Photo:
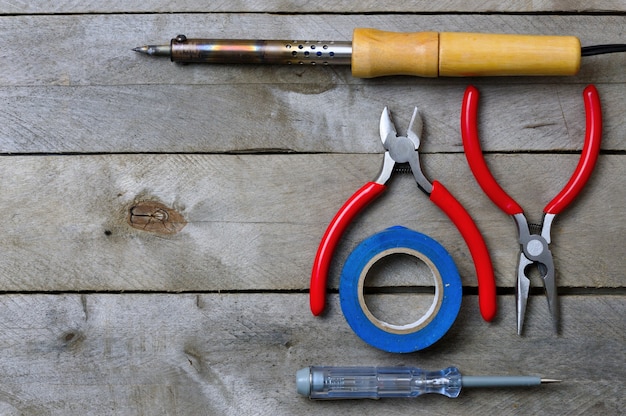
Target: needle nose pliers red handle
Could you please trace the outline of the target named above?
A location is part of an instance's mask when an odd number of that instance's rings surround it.
[[[350,197],[337,213],[324,233],[315,258],[310,283],[310,305],[313,315],[322,314],[325,304],[326,283],[329,268],[333,253],[342,235],[355,216],[386,189],[386,183],[390,178],[397,163],[408,163],[419,188],[428,195],[433,202],[446,213],[459,230],[469,249],[475,265],[478,281],[480,313],[486,321],[491,321],[495,316],[497,310],[495,281],[490,256],[481,234],[469,214],[447,189],[438,181],[430,182],[422,172],[419,159],[419,150],[422,122],[416,107],[406,136],[398,136],[389,112],[385,106],[380,121],[380,135],[385,151],[382,168],[376,180],[366,184]]]
[[[541,230],[540,233],[533,233],[525,217],[522,207],[500,187],[491,173],[484,159],[480,144],[477,126],[477,115],[479,91],[471,85],[466,89],[461,112],[461,130],[466,157],[469,165],[478,183],[488,197],[505,213],[512,216],[517,227],[520,250],[516,284],[517,322],[517,333],[521,335],[530,284],[530,280],[527,274],[527,267],[533,264],[537,265],[544,282],[545,291],[554,324],[558,328],[557,290],[555,280],[555,269],[549,245],[551,241],[551,226],[556,215],[562,212],[576,197],[584,187],[592,172],[596,163],[600,149],[602,130],[601,104],[597,90],[592,84],[585,88],[583,94],[586,116],[586,134],[580,160],[572,176],[564,187],[545,207],[542,223],[534,227]]]

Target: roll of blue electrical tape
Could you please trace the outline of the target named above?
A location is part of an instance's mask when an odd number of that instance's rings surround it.
[[[448,331],[459,313],[462,296],[462,286],[460,277],[454,261],[440,243],[425,235],[400,226],[394,226],[370,237],[357,246],[347,259],[341,274],[339,287],[341,308],[347,321],[355,333],[365,342],[384,351],[399,353],[406,353],[421,350],[435,343]],[[405,325],[394,325],[378,319],[370,311],[364,301],[363,288],[366,274],[375,263],[383,258],[395,254],[406,254],[414,256],[426,263],[432,271],[435,285],[435,295],[432,304],[426,314],[415,322]]]

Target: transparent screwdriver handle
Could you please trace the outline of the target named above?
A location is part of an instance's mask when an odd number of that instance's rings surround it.
[[[297,371],[297,383],[298,393],[305,395],[312,399],[353,399],[366,398],[373,399],[399,397],[413,397],[428,393],[437,393],[453,398],[459,395],[462,385],[462,379],[458,369],[453,366],[439,371],[426,371],[413,367],[335,367],[313,366]]]

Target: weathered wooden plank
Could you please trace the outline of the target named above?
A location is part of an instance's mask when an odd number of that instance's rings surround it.
[[[126,294],[121,295],[0,295],[0,346],[0,404],[3,414],[88,414],[273,415],[316,414],[320,415],[403,414],[419,409],[424,413],[438,415],[461,414],[619,414],[626,404],[622,389],[625,373],[624,322],[625,304],[620,296],[563,296],[563,330],[559,336],[554,335],[544,308],[532,307],[527,318],[527,335],[519,338],[514,331],[514,309],[511,297],[503,297],[500,318],[495,324],[482,323],[473,307],[474,297],[466,297],[458,320],[445,337],[428,350],[408,355],[391,355],[367,346],[350,330],[342,317],[336,295],[331,297],[331,310],[325,318],[314,318],[306,312],[307,299],[305,294],[255,294],[157,295]],[[454,400],[432,395],[409,400],[342,402],[312,402],[295,394],[295,370],[311,365],[413,365],[431,369],[454,365],[466,374],[531,374],[564,379],[563,383],[530,389],[465,390]]]
[[[122,290],[174,291],[250,289],[307,289],[311,264],[321,235],[337,209],[359,186],[376,176],[381,160],[381,155],[293,155],[172,155],[14,156],[0,158],[0,181],[3,187],[0,209],[4,217],[0,252],[0,288],[11,291]],[[626,266],[623,250],[625,211],[618,209],[625,199],[621,180],[626,174],[622,155],[601,156],[597,170],[579,200],[556,221],[552,240],[560,287],[621,287]],[[467,249],[455,228],[415,185],[409,174],[393,180],[387,195],[368,209],[344,237],[331,273],[330,286],[337,287],[339,270],[348,253],[364,238],[389,226],[401,224],[429,235],[441,242],[455,258],[465,285],[475,285],[473,266]],[[513,287],[517,248],[515,229],[509,217],[498,211],[477,187],[461,154],[430,154],[423,157],[425,174],[442,182],[465,205],[483,231],[494,260],[499,286]],[[489,155],[488,160],[501,184],[525,206],[531,221],[539,221],[542,207],[563,186],[577,163],[577,155],[522,154],[518,155]],[[139,201],[157,201],[179,212],[188,224],[176,234],[158,234],[131,227],[128,222],[130,209]],[[154,223],[163,220],[155,215]]]
[[[579,35],[584,45],[623,42],[623,2],[474,1],[414,2],[209,2],[108,2],[0,3],[0,30],[12,36],[3,46],[0,67],[0,209],[3,214],[0,265],[0,289],[31,293],[0,294],[0,413],[9,415],[74,414],[193,414],[245,415],[342,414],[411,414],[418,408],[428,414],[620,414],[626,403],[621,386],[625,378],[624,297],[624,186],[626,54],[586,58],[579,76],[567,78],[449,79],[432,80],[398,77],[370,80],[353,79],[348,68],[212,66],[181,66],[137,55],[129,49],[142,43],[161,42],[178,33],[211,37],[350,39],[353,28],[563,34]],[[365,345],[346,325],[335,293],[323,318],[313,318],[308,311],[308,277],[319,238],[338,207],[358,187],[376,175],[381,158],[376,130],[381,107],[390,105],[402,130],[416,104],[424,114],[423,164],[427,176],[442,181],[474,215],[491,248],[499,287],[513,288],[517,248],[513,223],[484,197],[472,179],[461,151],[457,116],[464,87],[471,81],[483,91],[480,132],[486,149],[488,162],[503,186],[520,200],[533,221],[574,169],[585,129],[580,93],[586,83],[597,83],[604,103],[605,151],[588,188],[554,225],[553,244],[559,288],[568,288],[561,295],[562,333],[554,336],[544,296],[531,296],[523,338],[515,335],[514,296],[500,296],[498,318],[491,325],[480,320],[476,296],[466,296],[457,322],[443,340],[426,351],[404,356],[385,354]],[[535,374],[564,379],[564,383],[530,390],[466,391],[456,400],[433,396],[410,400],[314,403],[295,395],[294,372],[311,364],[344,365],[416,365],[431,369],[455,364],[466,374]],[[410,175],[395,178],[386,197],[373,204],[345,234],[332,266],[329,287],[336,290],[342,263],[358,241],[391,225],[402,224],[437,238],[454,256],[465,286],[476,286],[468,250],[450,222],[415,187]],[[424,268],[396,257],[367,282],[372,286],[405,286],[367,296],[368,305],[383,316],[403,320],[431,298],[412,288],[429,284]],[[611,10],[615,15],[506,15],[481,12],[600,11]],[[112,291],[120,294],[70,294],[66,291]],[[215,292],[192,294],[124,293],[129,292]],[[276,154],[227,155],[223,152]]]
[[[557,2],[544,0],[524,1],[505,1],[451,0],[434,2],[425,0],[417,1],[394,0],[385,2],[367,1],[352,2],[348,1],[318,1],[314,2],[302,1],[289,2],[277,1],[255,1],[203,2],[196,0],[186,0],[173,3],[162,0],[153,0],[145,2],[127,1],[111,1],[105,5],[95,2],[57,1],[53,3],[27,2],[4,2],[0,8],[0,14],[118,13],[140,12],[159,13],[188,12],[218,12],[222,13],[249,12],[317,13],[322,12],[374,13],[405,12],[409,13],[430,12],[618,12],[626,10],[624,4],[618,0],[606,1],[579,1]]]
[[[406,129],[414,106],[419,106],[424,120],[423,152],[462,152],[459,125],[461,101],[467,84],[447,85],[384,85],[372,84],[358,87],[332,84],[310,86],[297,84],[207,85],[84,87],[0,87],[0,152],[4,153],[247,152],[270,151],[307,152],[377,153],[382,150],[378,136],[378,122],[382,110],[387,104],[394,114],[399,131]],[[582,96],[583,84],[506,85],[481,80],[476,83],[482,94],[480,113],[480,133],[485,151],[512,151],[579,150],[584,140],[585,118]],[[604,120],[603,150],[626,150],[626,126],[623,115],[626,104],[626,84],[599,84]]]
[[[353,79],[348,69],[303,69],[248,66],[192,65],[182,68],[166,59],[159,60],[137,54],[130,49],[145,43],[167,43],[171,37],[183,32],[190,37],[271,39],[334,40],[350,41],[354,27],[375,27],[382,30],[409,31],[455,31],[563,35],[579,36],[583,45],[623,42],[623,16],[597,15],[505,15],[501,14],[457,15],[417,15],[413,14],[361,15],[237,14],[208,13],[190,14],[160,14],[9,16],[0,18],[0,31],[11,34],[12,41],[3,44],[3,58],[0,62],[0,85],[28,86],[37,85],[93,85],[266,83],[307,84],[315,93],[320,87],[312,84],[345,83],[370,85],[373,81]],[[626,59],[623,54],[583,58],[583,67],[577,77],[543,78],[543,83],[625,82],[624,66]],[[433,84],[433,80],[410,80],[400,78],[400,84]],[[514,78],[505,83],[538,82],[532,78]],[[374,80],[378,83],[388,80]]]

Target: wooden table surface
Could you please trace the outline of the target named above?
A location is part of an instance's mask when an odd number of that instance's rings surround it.
[[[352,78],[349,67],[180,65],[134,53],[131,48],[147,43],[161,43],[182,32],[190,37],[349,40],[356,26],[399,31],[450,31],[574,35],[585,45],[626,42],[624,1],[416,1],[218,2],[145,0],[112,2],[1,2],[0,30],[4,37],[0,63],[0,209],[3,213],[0,270],[0,415],[290,415],[623,414],[626,405],[625,230],[626,124],[626,53],[588,57],[575,77],[428,79],[392,77],[365,80]],[[433,237],[446,247],[456,262],[465,289],[461,311],[450,331],[429,349],[405,355],[382,352],[364,343],[350,330],[339,307],[339,274],[347,256],[361,240],[392,225],[403,225]],[[553,225],[553,248],[561,305],[561,332],[555,335],[539,278],[534,278],[524,336],[516,335],[514,296],[517,244],[514,223],[487,199],[474,181],[463,154],[459,129],[459,112],[464,89],[470,83],[481,89],[480,130],[488,164],[505,189],[521,201],[532,221],[540,221],[542,207],[564,185],[577,163],[585,132],[582,91],[589,82],[597,85],[603,105],[604,131],[601,155],[589,185]],[[382,160],[377,123],[384,105],[390,106],[399,129],[406,128],[414,105],[424,117],[422,160],[426,175],[445,184],[476,220],[492,255],[498,288],[498,315],[491,324],[480,319],[474,269],[468,250],[455,227],[415,186],[410,175],[396,177],[386,195],[360,215],[342,239],[331,268],[327,312],[314,318],[308,310],[309,275],[318,242],[335,211],[359,186],[376,177]],[[455,400],[432,394],[412,400],[314,402],[295,394],[295,371],[309,365],[409,365],[432,369],[455,365],[465,374],[531,374],[560,379],[564,382],[531,389],[465,390]],[[421,288],[430,284],[422,269],[401,258],[387,263],[371,281],[367,305],[400,321],[410,319],[428,295]]]

